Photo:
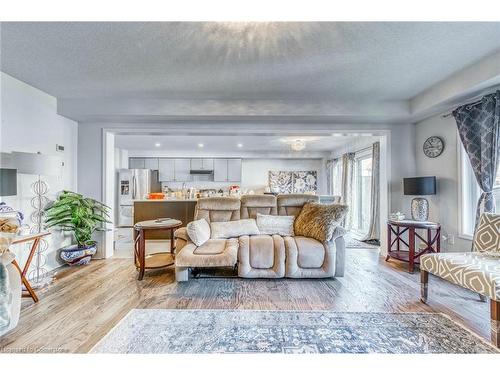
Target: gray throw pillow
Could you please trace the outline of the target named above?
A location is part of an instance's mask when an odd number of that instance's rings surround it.
[[[256,224],[256,219],[243,219],[241,220],[230,221],[222,222],[210,222],[211,236],[212,239],[217,239],[234,238],[239,237],[245,235],[256,235],[261,234]]]
[[[288,216],[266,215],[258,213],[256,220],[257,226],[261,234],[266,234],[270,235],[277,234],[283,236],[294,236],[294,226],[295,216]]]

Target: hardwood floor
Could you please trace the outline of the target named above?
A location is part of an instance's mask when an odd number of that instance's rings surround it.
[[[65,267],[58,272],[55,282],[45,291],[39,292],[40,302],[24,301],[20,323],[16,329],[0,339],[0,351],[45,352],[87,352],[133,308],[190,309],[280,309],[393,312],[443,312],[486,339],[490,337],[489,303],[479,302],[478,295],[430,276],[428,305],[419,302],[419,273],[411,275],[406,272],[406,265],[393,260],[385,262],[374,249],[347,249],[346,277],[330,280],[247,280],[234,278],[222,279],[197,279],[179,284],[175,283],[173,269],[147,271],[143,281],[136,281],[136,272],[130,259],[97,260],[87,266],[74,268]]]

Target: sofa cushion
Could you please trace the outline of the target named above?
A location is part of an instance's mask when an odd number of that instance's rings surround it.
[[[268,235],[259,235],[255,236],[249,236],[249,246],[250,250],[249,255],[250,259],[250,267],[260,269],[265,269],[272,268],[274,264],[274,241],[272,237]]]
[[[234,239],[218,240],[208,240],[205,244],[200,247],[191,242],[185,245],[177,254],[175,260],[176,267],[233,267],[237,262],[238,244],[238,240],[233,238]]]
[[[421,270],[427,271],[448,281],[461,286],[467,288],[496,301],[500,301],[500,257],[496,256],[490,256],[486,254],[474,252],[466,253],[443,253],[422,255],[420,266]]]
[[[285,216],[267,215],[257,214],[256,222],[259,230],[261,234],[276,234],[284,236],[293,236],[294,234],[293,226],[294,226],[295,216]]]
[[[209,222],[218,222],[236,220],[240,220],[240,206],[241,204],[239,199],[234,197],[212,197],[208,198],[200,198],[197,202],[195,212],[195,220],[204,218]]]
[[[258,227],[257,227],[255,219],[242,219],[244,220],[239,220],[223,222],[213,222],[210,224],[211,234],[211,239],[226,238],[234,238],[245,235],[256,235],[260,234]]]
[[[336,204],[323,204],[310,202],[305,204],[295,221],[294,227],[295,235],[302,236],[311,237],[321,242],[330,241],[337,226],[339,226],[348,211],[348,206]]]
[[[302,209],[305,203],[310,202],[319,202],[319,196],[315,195],[307,194],[281,194],[277,196],[277,203],[278,215],[291,215],[297,217]]]
[[[276,197],[273,195],[254,194],[252,195],[245,195],[241,196],[241,219],[253,218],[254,219],[256,218],[257,214],[276,215],[277,213]]]
[[[210,230],[210,226],[205,219],[196,220],[191,222],[187,224],[186,230],[188,235],[192,242],[199,246],[203,245],[210,237],[211,232]]]
[[[325,257],[325,250],[324,245],[320,242],[312,238],[308,237],[296,236],[294,239],[298,252],[298,256],[297,263],[300,268],[318,268],[322,267]]]

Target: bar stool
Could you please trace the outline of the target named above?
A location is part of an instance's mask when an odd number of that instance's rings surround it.
[[[137,222],[134,226],[134,230],[136,233],[136,237],[134,245],[134,264],[139,271],[138,280],[142,280],[144,275],[145,269],[155,269],[167,267],[173,265],[175,257],[174,236],[174,231],[178,228],[182,226],[182,222],[175,219],[159,219]],[[146,238],[146,232],[152,230],[170,230],[170,252],[161,252],[150,254],[146,257],[146,250],[145,246]]]

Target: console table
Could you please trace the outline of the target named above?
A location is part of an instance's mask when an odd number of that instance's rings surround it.
[[[26,276],[32,260],[34,256],[39,245],[41,239],[46,236],[50,235],[50,232],[42,232],[33,234],[23,235],[15,237],[11,245],[19,244],[29,242],[33,242],[30,249],[27,260],[22,270],[15,258],[12,263],[18,270],[20,274],[22,283],[26,289],[27,293],[22,295],[24,297],[31,297],[35,303],[39,300],[35,292],[31,286]]]
[[[406,262],[408,262],[408,272],[414,273],[415,264],[419,264],[419,259],[421,255],[429,253],[440,253],[440,245],[441,227],[439,223],[429,222],[422,222],[410,220],[403,220],[399,221],[393,220],[389,220],[387,224],[388,241],[387,242],[387,254],[386,261],[392,258]],[[426,246],[423,248],[416,248],[416,242],[417,238]],[[422,235],[417,232],[418,228],[422,230],[427,234]],[[408,233],[408,243],[403,237],[404,233]],[[406,246],[407,250],[402,248],[402,244]]]

